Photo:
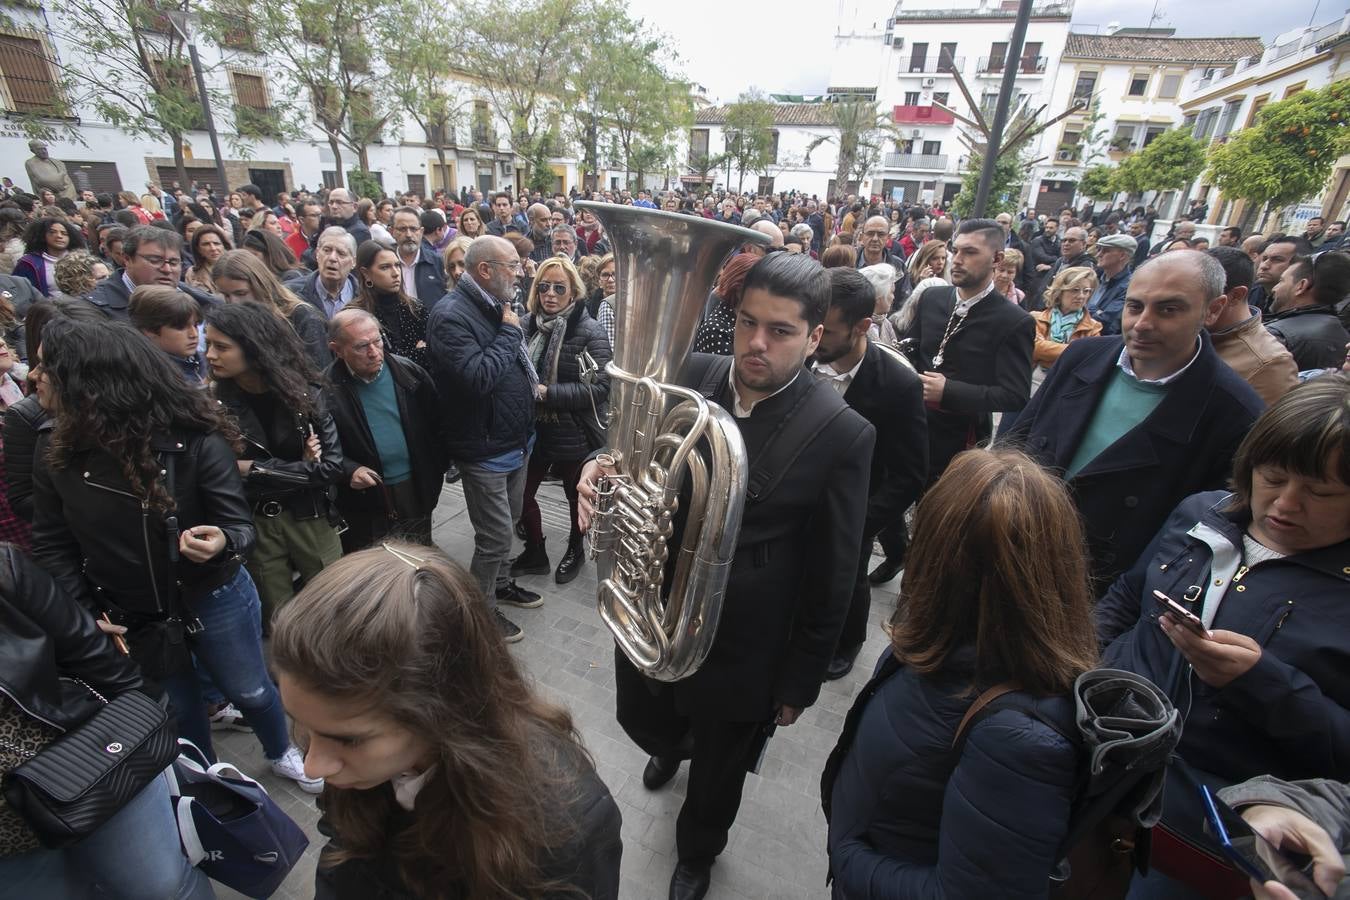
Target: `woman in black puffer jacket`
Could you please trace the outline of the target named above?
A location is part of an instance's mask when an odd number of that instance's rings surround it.
[[[530,312],[523,321],[527,349],[539,377],[536,412],[536,441],[530,456],[522,513],[526,544],[524,552],[512,561],[511,576],[548,573],[549,567],[539,508],[535,498],[540,483],[550,470],[560,478],[569,503],[571,527],[567,549],[557,568],[554,579],[561,585],[574,579],[585,557],[581,534],[577,528],[577,485],[584,460],[604,442],[609,380],[604,368],[613,356],[605,329],[586,311],[584,285],[571,261],[557,256],[540,263],[531,286],[528,302]],[[582,353],[588,353],[598,367],[593,384],[581,381]]]

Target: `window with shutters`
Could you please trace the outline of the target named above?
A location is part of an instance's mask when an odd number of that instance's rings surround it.
[[[259,137],[277,136],[280,131],[279,119],[270,104],[264,75],[260,72],[229,70],[234,93],[234,109],[237,130],[241,135]]]
[[[201,130],[205,128],[205,119],[202,113],[195,75],[189,60],[181,58],[160,58],[152,61],[157,83],[161,86],[160,93],[169,100],[173,106],[180,106],[187,125],[191,130]]]
[[[4,90],[0,98],[8,110],[24,113],[56,113],[61,105],[61,98],[49,59],[45,42],[38,38],[6,33],[0,35],[0,72],[3,76]]]

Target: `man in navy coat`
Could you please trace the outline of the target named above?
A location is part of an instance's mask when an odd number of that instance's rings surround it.
[[[1013,421],[1005,420],[999,441],[1019,445],[1043,465],[1062,474],[1084,519],[1094,577],[1100,594],[1118,574],[1131,567],[1175,506],[1189,494],[1226,487],[1235,449],[1265,405],[1254,391],[1216,355],[1204,326],[1216,321],[1226,302],[1224,271],[1217,261],[1200,251],[1178,251],[1153,258],[1134,272],[1124,304],[1121,336],[1086,338],[1070,343],[1033,399]]]

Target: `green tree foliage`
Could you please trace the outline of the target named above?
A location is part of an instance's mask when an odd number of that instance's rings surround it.
[[[553,127],[560,104],[565,103],[569,79],[567,67],[585,32],[583,25],[588,11],[567,0],[495,0],[489,3],[462,3],[441,27],[458,31],[464,41],[460,56],[463,68],[490,102],[499,117],[510,125],[510,146],[517,156],[527,161],[531,172],[538,171],[534,161],[540,157],[540,145]]]
[[[395,3],[379,23],[380,43],[388,69],[387,82],[394,102],[422,131],[427,142],[435,151],[443,178],[449,178],[446,151],[456,143],[457,132],[466,119],[466,110],[471,104],[471,98],[461,96],[457,88],[458,82],[447,77],[447,61],[458,58],[462,46],[457,31],[445,27],[444,12],[435,6],[416,3]],[[432,190],[439,187],[455,191],[455,185],[438,183],[434,177],[429,185]]]
[[[884,147],[888,141],[895,142],[902,139],[889,114],[880,110],[875,102],[858,100],[829,103],[828,110],[831,124],[839,130],[837,134],[817,136],[806,147],[806,157],[809,162],[810,153],[827,142],[837,143],[838,153],[836,163],[835,184],[840,191],[851,181],[861,182],[872,170],[879,161]]]
[[[723,131],[726,142],[726,158],[739,172],[738,192],[742,190],[746,173],[762,171],[772,162],[774,153],[774,105],[757,88],[740,94],[737,101],[729,106]]]
[[[1114,186],[1114,168],[1106,165],[1096,165],[1085,170],[1077,185],[1077,192],[1083,196],[1099,200],[1108,199],[1116,193]]]
[[[82,140],[75,117],[87,108],[98,118],[132,135],[153,140],[164,139],[172,145],[180,183],[189,183],[184,165],[183,140],[185,133],[205,127],[201,104],[185,41],[170,24],[169,13],[189,10],[187,0],[51,0],[41,29],[47,32],[52,44],[71,48],[66,60],[45,54],[42,59],[56,76],[56,88],[50,107],[11,114],[26,133],[35,138]],[[21,28],[37,24],[26,19],[18,5],[0,12],[0,25]],[[227,101],[225,96],[212,94],[208,98],[217,110]]]
[[[335,158],[334,168],[338,185],[342,187],[344,146],[357,157],[356,171],[370,171],[368,148],[395,119],[395,108],[387,77],[372,64],[378,23],[391,13],[391,5],[383,0],[290,0],[284,3],[250,4],[247,14],[257,46],[285,50],[269,55],[269,74],[281,84],[272,94],[304,98],[312,103],[313,120],[324,133]],[[216,0],[220,3],[235,3],[239,0]]]
[[[1117,192],[1139,194],[1149,191],[1182,190],[1203,172],[1205,164],[1204,145],[1193,137],[1186,128],[1176,128],[1163,133],[1141,150],[1125,158],[1115,169],[1111,187]]]
[[[1025,167],[1019,152],[1000,153],[996,161],[987,204],[984,214],[988,218],[1003,212],[1014,213],[1018,207],[1021,188],[1025,178]],[[977,153],[972,153],[966,173],[962,177],[962,187],[953,201],[953,209],[959,217],[968,217],[972,212],[983,164],[983,157]]]
[[[1267,105],[1259,113],[1254,125],[1239,132],[1225,143],[1216,145],[1209,151],[1209,178],[1228,197],[1239,198],[1257,205],[1269,203],[1279,206],[1297,202],[1321,192],[1338,156],[1350,151],[1350,129],[1345,126],[1350,113],[1350,82],[1341,81],[1320,89],[1301,91],[1290,98]]]

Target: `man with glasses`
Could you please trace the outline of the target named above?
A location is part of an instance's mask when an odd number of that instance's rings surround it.
[[[572,227],[564,223],[553,227],[549,233],[552,256],[561,256],[575,264],[580,257],[577,242],[577,234]]]
[[[1090,268],[1096,268],[1096,261],[1087,251],[1087,232],[1081,227],[1075,226],[1066,229],[1060,242],[1061,254],[1047,273],[1042,283],[1043,291],[1034,300],[1028,295],[1027,302],[1029,311],[1045,309],[1044,292],[1053,282],[1056,275],[1063,269],[1082,266]]]
[[[439,498],[447,462],[441,426],[442,407],[430,375],[414,362],[385,351],[378,319],[364,310],[349,308],[339,312],[329,321],[329,346],[336,358],[325,373],[332,390],[332,411],[343,449],[343,475],[338,487],[337,506],[349,528],[341,535],[345,553],[363,549],[393,532],[424,544],[431,545],[431,514]]]
[[[352,236],[358,246],[365,241],[372,239],[371,229],[358,217],[356,210],[356,200],[349,190],[342,188],[334,188],[329,193],[326,204],[328,225],[344,228]]]
[[[423,238],[424,232],[419,211],[410,205],[396,209],[392,216],[390,229],[396,243],[396,252],[402,268],[402,292],[417,299],[427,310],[445,294],[443,267],[440,256]]]
[[[123,241],[122,252],[125,258],[125,267],[97,284],[88,298],[89,302],[110,318],[129,321],[130,293],[138,286],[156,284],[174,288],[193,297],[198,303],[203,321],[207,309],[221,301],[217,298],[183,282],[183,240],[177,232],[150,226],[139,226],[130,230]]]
[[[538,377],[526,351],[521,321],[511,307],[522,266],[513,245],[499,236],[484,236],[472,242],[465,255],[465,271],[451,292],[432,308],[427,326],[428,349],[445,423],[445,443],[461,474],[466,505],[476,538],[470,569],[494,614],[506,642],[521,640],[521,629],[497,610],[499,602],[527,609],[542,605],[540,595],[522,588],[508,578],[514,524],[521,516],[528,458],[534,439],[535,400]]]
[[[899,274],[905,271],[904,259],[887,252],[886,241],[889,235],[889,222],[884,216],[873,216],[865,220],[860,234],[859,247],[855,268],[859,269],[883,263],[892,265]]]

